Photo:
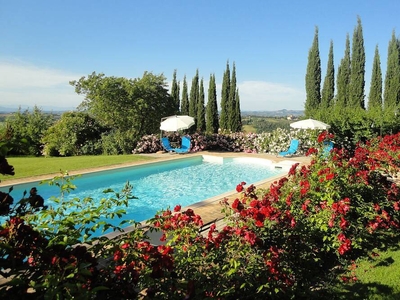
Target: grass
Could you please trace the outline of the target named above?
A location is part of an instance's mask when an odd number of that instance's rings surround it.
[[[7,160],[10,165],[14,166],[15,174],[14,176],[8,176],[0,175],[0,181],[3,182],[14,179],[20,179],[34,176],[43,175],[55,174],[66,171],[75,171],[90,168],[102,167],[106,166],[117,165],[125,163],[148,160],[152,160],[153,158],[137,155],[111,155],[89,156],[58,157],[8,157]]]
[[[337,293],[338,299],[368,299],[372,300],[385,299],[389,300],[400,299],[400,242],[398,242],[385,251],[377,251],[371,257],[362,259],[356,262],[357,267],[353,275],[358,279],[354,283],[341,285],[343,286],[338,287]]]

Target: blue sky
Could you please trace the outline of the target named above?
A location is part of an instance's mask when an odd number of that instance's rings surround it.
[[[400,0],[350,0],[328,1],[314,0],[293,1],[248,0],[150,1],[114,0],[60,1],[0,0],[0,106],[47,107],[74,108],[82,101],[82,96],[77,95],[68,82],[95,72],[117,77],[138,78],[146,71],[164,75],[170,84],[175,68],[180,82],[186,74],[189,86],[197,68],[207,91],[210,74],[215,74],[219,89],[227,62],[235,63],[242,110],[303,109],[305,97],[304,79],[306,71],[308,52],[312,43],[316,25],[319,30],[319,43],[322,71],[322,81],[325,76],[330,40],[334,42],[334,55],[335,73],[342,57],[347,33],[351,39],[357,22],[357,15],[361,17],[366,54],[366,95],[368,95],[375,45],[379,47],[382,71],[385,75],[388,43],[394,29],[397,37],[400,32],[399,23]]]

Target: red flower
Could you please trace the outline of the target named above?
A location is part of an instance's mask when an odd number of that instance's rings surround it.
[[[118,251],[115,251],[114,256],[114,261],[116,261],[122,259],[123,255],[123,254],[120,250],[116,250]]]
[[[130,247],[129,243],[124,243],[121,247],[122,249],[126,249],[130,248]]]
[[[326,180],[332,180],[335,176],[335,174],[333,173],[329,173],[331,174],[326,175]]]
[[[302,204],[302,210],[306,212],[308,212],[308,206],[311,201],[308,199]]]
[[[301,181],[300,184],[301,188],[302,187],[300,191],[301,196],[303,196],[307,193],[310,188],[310,185],[308,181]]]
[[[292,176],[296,174],[295,173],[296,169],[299,164],[300,163],[297,163],[293,164],[288,173],[288,176]]]
[[[174,209],[174,212],[179,212],[181,209],[181,205],[176,205]]]
[[[343,244],[340,245],[338,251],[340,255],[343,255],[350,250],[351,250],[351,241],[352,240],[346,239]]]
[[[341,233],[337,236],[339,241],[344,242],[346,239],[345,235],[342,233]]]
[[[306,156],[309,156],[313,154],[318,153],[318,150],[315,148],[311,147],[311,149],[310,147],[306,153]]]
[[[240,184],[239,183],[236,187],[236,191],[240,193],[241,192],[243,191],[243,186]]]
[[[236,198],[233,203],[232,206],[233,209],[239,211],[243,210],[244,208],[243,204],[241,203],[239,199]]]
[[[342,217],[341,216],[340,226],[342,230],[343,228],[343,230],[347,228],[349,226],[349,222]]]

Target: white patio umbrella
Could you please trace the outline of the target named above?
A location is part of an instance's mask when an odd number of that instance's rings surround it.
[[[168,131],[177,131],[187,129],[194,125],[195,121],[193,117],[185,115],[176,115],[167,117],[161,119],[160,128],[161,130]]]
[[[304,119],[306,120],[301,120],[290,124],[290,127],[298,129],[329,129],[330,127],[330,125],[317,120],[311,119]]]

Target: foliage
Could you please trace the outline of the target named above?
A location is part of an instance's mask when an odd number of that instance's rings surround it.
[[[242,128],[241,120],[240,101],[238,89],[236,83],[236,67],[234,62],[233,61],[232,73],[230,83],[229,97],[228,108],[228,129],[233,132],[240,132]]]
[[[354,29],[352,45],[351,64],[350,86],[349,95],[350,96],[348,106],[354,108],[361,108],[365,109],[365,97],[364,93],[365,85],[365,51],[361,20],[359,16],[357,20],[357,25],[355,29]]]
[[[208,100],[206,108],[206,132],[209,133],[217,133],[218,131],[219,126],[218,109],[217,100],[216,89],[215,76],[214,74],[210,75],[210,76],[208,92]]]
[[[197,129],[197,115],[198,107],[197,107],[199,99],[199,72],[197,68],[195,76],[192,79],[189,100],[189,116],[190,116],[194,117],[196,121],[196,125],[191,128]]]
[[[54,117],[50,114],[44,113],[36,105],[31,112],[27,108],[24,112],[20,109],[7,118],[7,127],[11,130],[10,143],[15,145],[9,152],[11,154],[17,154],[32,155],[36,156],[41,155],[43,145],[41,140],[44,135],[46,130],[54,123]]]
[[[318,147],[309,149],[308,154],[312,159],[309,165],[294,164],[286,176],[272,183],[268,189],[259,189],[242,181],[235,189],[241,195],[234,199],[221,201],[227,216],[219,228],[214,222],[202,233],[203,220],[191,209],[182,210],[178,204],[174,209],[165,209],[148,221],[149,231],[161,235],[160,241],[150,242],[146,233],[140,227],[113,240],[102,238],[94,242],[92,235],[100,228],[114,227],[106,221],[100,221],[99,216],[111,217],[122,215],[124,210],[109,211],[120,205],[127,205],[131,197],[129,185],[114,197],[95,205],[90,197],[83,199],[69,199],[63,195],[76,187],[64,176],[49,182],[61,188],[61,198],[52,198],[57,205],[36,214],[27,213],[17,216],[12,212],[9,220],[0,230],[2,263],[5,267],[2,275],[13,279],[0,286],[1,297],[25,297],[30,292],[34,298],[67,298],[78,297],[82,299],[137,299],[145,297],[156,299],[203,299],[207,298],[228,299],[288,299],[333,298],[329,287],[356,281],[356,277],[346,274],[354,261],[398,240],[398,229],[400,225],[400,189],[389,177],[399,172],[400,134],[373,139],[358,145],[353,155],[344,149],[335,149],[326,157],[322,150],[323,143],[334,137],[323,131],[317,138]]]
[[[100,122],[110,128],[126,135],[129,133],[133,142],[139,137],[159,131],[159,123],[162,117],[166,115],[173,115],[176,111],[176,105],[175,100],[168,94],[167,84],[163,75],[155,75],[151,73],[145,72],[141,78],[129,79],[118,77],[105,77],[104,74],[97,74],[94,72],[87,77],[83,77],[78,81],[73,81],[69,83],[75,87],[75,91],[79,94],[85,95],[85,99],[80,106],[81,109],[86,109]]]
[[[384,97],[384,109],[387,110],[387,109],[392,110],[400,104],[400,62],[399,58],[400,56],[399,41],[396,37],[395,31],[393,30],[391,39],[389,42],[387,60],[387,66],[384,86],[385,84],[383,99]]]
[[[320,91],[321,83],[321,65],[319,49],[318,36],[318,27],[316,27],[313,42],[311,47],[309,51],[308,58],[307,70],[305,78],[306,97],[305,104],[305,116],[310,118],[313,114],[313,111],[317,110],[320,106],[321,102],[321,89]]]
[[[94,234],[108,229],[119,230],[118,226],[112,225],[109,220],[123,215],[125,210],[114,208],[126,206],[133,197],[130,192],[131,187],[127,184],[124,190],[107,199],[103,199],[99,203],[89,196],[85,199],[69,198],[68,193],[76,187],[66,173],[49,181],[48,184],[58,186],[61,192],[60,197],[51,199],[52,203],[48,209],[33,213],[32,208],[23,204],[28,201],[23,197],[9,213],[9,219],[1,226],[0,237],[0,259],[2,264],[1,275],[7,279],[0,287],[0,296],[13,298],[29,296],[36,299],[60,299],[71,298],[88,299],[104,288],[98,285],[97,279],[102,277],[99,262],[108,256],[107,249],[112,245],[107,238],[93,238]],[[107,190],[108,195],[112,194],[113,190]]]
[[[221,130],[228,130],[229,128],[228,119],[229,121],[229,103],[230,81],[230,74],[229,61],[227,61],[226,68],[224,72],[221,91],[221,95],[220,106],[221,106],[220,113],[219,125]]]
[[[256,133],[271,132],[279,128],[286,129],[290,129],[289,124],[294,121],[281,118],[260,117],[256,116],[249,116],[244,119],[243,120],[243,124],[246,125],[246,124],[251,125],[256,128]]]
[[[125,131],[112,130],[101,135],[101,150],[103,154],[111,155],[126,154],[131,153],[131,149],[135,147],[137,141],[134,137],[136,132],[132,129]]]
[[[333,46],[333,43],[331,40],[329,51],[327,67],[326,75],[324,80],[323,87],[321,93],[321,108],[328,108],[334,106],[334,87],[335,83],[334,70]]]
[[[276,154],[285,149],[289,144],[291,139],[295,138],[300,140],[301,144],[298,154],[303,154],[311,147],[316,145],[316,137],[319,131],[311,130],[298,130],[290,131],[280,128],[270,133],[265,133],[259,134],[238,132],[234,133],[229,133],[209,134],[203,135],[199,133],[195,133],[191,135],[191,152],[206,151],[206,150],[236,152],[261,153],[267,153]],[[160,138],[156,135],[145,136],[138,142],[136,148],[131,152],[136,153],[153,153],[163,150],[160,142]],[[180,144],[180,137],[178,133],[168,135],[169,140]]]
[[[177,72],[178,71],[174,70],[173,77],[172,85],[171,90],[171,96],[174,100],[175,104],[175,111],[178,112],[179,112],[180,105],[179,90],[179,83],[176,78]]]
[[[185,75],[183,80],[182,95],[182,99],[181,104],[180,111],[182,115],[188,115],[189,113],[189,105],[188,90],[186,78],[186,75]]]
[[[371,78],[370,89],[368,100],[368,110],[382,110],[382,103],[383,105],[382,98],[382,75],[380,59],[378,47],[378,44],[375,49],[375,51],[373,65]]]
[[[351,70],[350,46],[350,38],[348,33],[346,37],[344,57],[341,60],[340,64],[338,68],[337,81],[337,87],[336,104],[337,108],[342,108],[346,107],[349,103],[349,90]]]
[[[44,156],[65,156],[91,154],[101,154],[101,148],[98,142],[101,134],[106,129],[100,125],[97,121],[86,113],[82,112],[65,112],[57,122],[46,131],[42,139],[44,145],[43,152]]]
[[[200,82],[199,91],[199,95],[197,105],[196,104],[197,112],[196,118],[197,122],[196,127],[197,127],[197,131],[204,132],[206,128],[206,121],[205,100],[204,87],[203,78],[201,78]]]

